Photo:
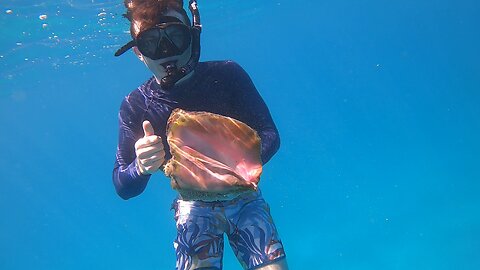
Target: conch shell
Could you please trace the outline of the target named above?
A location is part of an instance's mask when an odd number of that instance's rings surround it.
[[[260,153],[261,149],[260,139],[257,132],[245,124],[232,118],[206,112],[189,112],[176,108],[169,117],[167,125],[167,139],[172,157],[167,163],[164,168],[165,175],[171,178],[171,184],[173,189],[216,194],[225,194],[242,190],[256,190],[262,170],[262,165]]]

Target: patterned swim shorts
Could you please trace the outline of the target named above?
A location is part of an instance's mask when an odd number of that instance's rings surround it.
[[[284,249],[271,216],[269,207],[259,192],[247,192],[230,201],[214,201],[214,202],[175,200],[172,207],[175,211],[175,216],[177,231],[177,236],[174,242],[177,257],[176,270],[191,270],[195,269],[216,270],[222,269],[223,247],[224,242],[223,233],[227,235],[231,247],[244,269],[254,269],[271,263],[285,257]]]

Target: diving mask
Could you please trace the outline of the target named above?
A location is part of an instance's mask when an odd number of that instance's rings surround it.
[[[159,20],[163,22],[151,28],[140,32],[137,37],[120,48],[115,54],[115,56],[119,56],[131,48],[136,46],[143,55],[153,60],[161,59],[182,54],[187,50],[191,43],[192,39],[191,28],[183,23],[178,18],[169,16],[164,16]]]

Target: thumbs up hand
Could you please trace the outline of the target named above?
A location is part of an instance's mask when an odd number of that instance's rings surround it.
[[[152,174],[160,169],[165,159],[165,154],[163,145],[161,137],[154,134],[154,129],[149,121],[144,121],[143,123],[144,137],[139,139],[135,144],[135,152],[137,157],[136,161],[139,172],[144,175]]]

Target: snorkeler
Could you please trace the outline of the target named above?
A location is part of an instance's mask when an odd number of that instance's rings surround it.
[[[143,193],[152,174],[161,171],[166,161],[171,158],[166,133],[168,119],[174,109],[209,112],[237,119],[255,130],[261,140],[261,162],[265,165],[278,150],[280,143],[278,132],[267,107],[247,73],[234,61],[221,61],[199,62],[201,25],[196,1],[190,0],[189,7],[192,14],[192,24],[183,6],[183,0],[124,0],[127,11],[124,16],[130,21],[130,32],[133,39],[114,53],[118,56],[131,49],[153,74],[151,78],[129,94],[122,102],[119,114],[119,138],[113,175],[113,181],[118,195],[126,200]],[[207,194],[190,193],[180,190],[174,205],[177,234],[174,244],[177,260],[175,269],[222,269],[223,247],[223,235],[226,234],[233,251],[244,269],[288,269],[283,246],[271,216],[268,205],[263,198],[260,190],[247,190],[218,197]]]

